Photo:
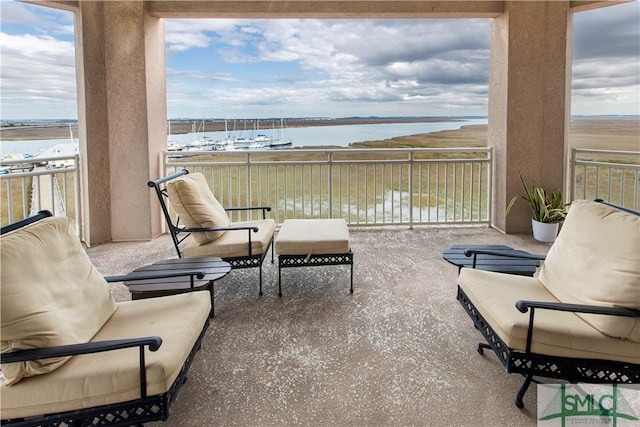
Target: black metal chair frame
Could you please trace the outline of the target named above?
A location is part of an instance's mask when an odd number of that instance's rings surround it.
[[[13,223],[1,227],[0,231],[0,235],[3,235],[7,233],[18,229],[41,220],[48,217],[52,217],[52,212],[45,210],[41,210],[36,214]]]
[[[221,257],[224,261],[229,262],[232,268],[236,269],[258,267],[259,273],[259,295],[263,296],[262,285],[263,279],[262,266],[268,250],[258,254],[252,254],[252,232],[257,233],[259,229],[254,226],[240,226],[231,224],[227,227],[190,228],[180,225],[180,217],[176,216],[175,224],[172,218],[167,205],[166,200],[168,197],[166,187],[162,185],[171,180],[189,173],[186,169],[180,171],[166,177],[150,181],[146,184],[150,187],[154,189],[157,196],[170,234],[179,259],[183,257],[180,245],[193,232],[217,231],[246,230],[248,245],[247,256],[235,257]],[[224,209],[229,212],[257,210],[262,211],[262,218],[266,220],[266,212],[271,212],[271,207],[267,206],[258,206],[254,207],[228,207]],[[271,253],[271,262],[274,263],[274,239],[272,235],[270,239]]]
[[[536,309],[561,311],[640,318],[640,310],[618,307],[608,307],[562,303],[527,301],[516,301],[516,308],[523,313],[530,312],[525,352],[509,348],[478,311],[462,289],[458,286],[457,299],[474,322],[474,326],[480,331],[487,343],[479,343],[477,350],[482,355],[485,349],[492,349],[508,373],[522,374],[525,379],[514,401],[518,408],[524,408],[523,397],[535,376],[565,380],[571,382],[636,384],[640,383],[640,364],[627,363],[608,360],[550,356],[531,352],[531,344],[534,331],[534,320]],[[465,255],[474,257],[479,254],[496,255],[522,259],[522,255],[508,255],[490,251],[468,250]],[[633,214],[640,215],[638,212],[607,203],[601,200],[597,201]],[[530,255],[531,259],[545,259],[542,255]]]
[[[2,419],[2,425],[23,426],[57,426],[61,425],[76,426],[101,425],[141,425],[146,422],[167,420],[173,403],[181,387],[187,379],[187,373],[209,325],[208,317],[200,334],[175,381],[164,394],[147,396],[146,383],[145,350],[157,351],[162,343],[162,337],[154,336],[93,342],[18,351],[0,354],[1,363],[8,363],[103,352],[135,347],[139,348],[139,367],[140,398],[129,401],[95,407],[18,419]],[[106,282],[114,282],[157,279],[190,275],[192,290],[194,285],[194,276],[202,280],[204,272],[195,270],[186,272],[173,273],[169,272],[160,274],[156,273],[143,274],[139,273],[120,276],[104,276]],[[2,235],[51,216],[51,212],[44,210],[33,216],[3,227],[0,232]]]

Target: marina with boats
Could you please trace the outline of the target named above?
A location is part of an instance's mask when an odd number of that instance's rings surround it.
[[[293,140],[287,140],[273,139],[265,135],[261,134],[253,138],[241,138],[215,139],[205,136],[185,145],[181,145],[173,141],[169,141],[167,145],[168,151],[227,151],[249,149],[279,148],[293,146]]]
[[[239,133],[235,128],[235,120],[233,124],[233,130],[228,129],[227,121],[225,119],[225,128],[224,135],[220,138],[205,135],[205,122],[203,118],[201,125],[196,130],[196,122],[192,124],[193,133],[196,137],[194,140],[185,144],[180,144],[172,139],[168,140],[167,147],[168,151],[227,151],[249,149],[257,149],[289,147],[293,145],[293,140],[284,138],[284,120],[280,118],[280,126],[276,131],[275,126],[272,130],[272,136],[269,136],[266,131],[260,129],[260,120],[256,119],[254,128],[249,132],[245,129]],[[171,136],[170,127],[169,123],[169,136]]]

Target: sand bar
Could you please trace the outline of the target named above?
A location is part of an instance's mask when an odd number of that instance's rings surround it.
[[[606,149],[626,151],[640,151],[640,117],[632,118],[580,118],[572,121],[569,136],[569,143],[570,147],[589,149]],[[430,147],[434,148],[453,147],[487,147],[487,125],[467,125],[455,130],[450,130],[392,138],[387,140],[361,142],[352,144],[353,147],[364,148],[383,148],[387,147],[402,148],[409,148]]]

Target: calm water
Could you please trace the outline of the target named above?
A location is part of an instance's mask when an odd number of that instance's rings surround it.
[[[66,144],[71,143],[70,139],[65,139],[32,140],[26,141],[0,141],[0,153],[2,156],[14,153],[27,153],[35,155],[48,149],[58,144]],[[74,137],[73,142],[78,144],[78,139]]]
[[[347,146],[351,143],[386,139],[394,137],[456,129],[466,125],[487,124],[487,118],[482,119],[472,119],[454,122],[435,122],[355,125],[309,127],[284,129],[282,139],[293,141],[293,147],[342,146]],[[70,139],[54,139],[52,140],[11,141],[0,141],[0,150],[2,155],[13,153],[28,153],[35,155],[57,144],[69,143]],[[172,135],[171,139],[180,145],[187,145],[199,138],[206,136],[214,140],[225,139],[227,135],[223,132],[207,132],[199,134],[190,133],[188,134]],[[279,130],[261,129],[259,133],[275,138],[279,138]],[[232,136],[239,137],[251,137],[251,131],[237,131]],[[77,143],[78,139],[73,140]]]

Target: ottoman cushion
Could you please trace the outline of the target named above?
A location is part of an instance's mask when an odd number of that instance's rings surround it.
[[[289,219],[285,220],[275,242],[275,248],[277,253],[283,255],[335,254],[343,254],[349,252],[349,231],[345,219]]]

